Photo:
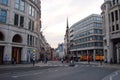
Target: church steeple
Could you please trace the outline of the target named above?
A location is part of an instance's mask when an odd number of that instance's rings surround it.
[[[68,16],[67,19],[67,30],[69,27],[68,20]]]
[[[67,24],[66,29],[66,33],[68,33],[69,25],[68,20],[68,16],[67,18]]]
[[[66,51],[65,52],[67,56],[69,53],[69,27],[68,20],[68,16],[67,18],[67,22],[66,27],[65,40],[65,49]]]

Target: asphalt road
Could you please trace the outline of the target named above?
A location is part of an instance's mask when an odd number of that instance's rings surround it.
[[[3,72],[1,72],[0,76],[0,80],[110,80],[109,78],[106,78],[110,76],[109,75],[116,72],[117,70],[118,69],[108,68],[102,67],[97,65],[81,64],[77,64],[77,65],[73,67],[66,66],[62,66],[58,67],[60,66],[52,67],[54,66],[49,67],[45,67],[25,68],[11,69],[13,70],[9,69],[4,72],[4,69]],[[119,80],[119,76],[118,78],[116,77],[115,77],[111,79],[112,80]]]

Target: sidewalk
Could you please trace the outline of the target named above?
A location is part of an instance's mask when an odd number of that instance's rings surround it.
[[[27,67],[33,67],[33,64],[31,63],[29,64],[17,64],[13,65],[15,64],[5,65],[0,65],[0,69],[3,68],[14,68]],[[38,66],[43,67],[44,66],[48,66],[49,62],[48,60],[48,63],[45,64],[41,62],[35,63],[35,67]]]
[[[100,65],[98,66],[103,67],[113,68],[120,69],[120,64],[114,64],[106,63],[102,62],[102,66],[99,61],[95,62],[90,62],[90,64]],[[77,63],[88,64],[88,62],[86,61],[81,61]]]

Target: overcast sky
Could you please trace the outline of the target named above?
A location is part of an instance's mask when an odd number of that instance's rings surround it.
[[[64,42],[64,37],[66,29],[66,25],[67,19],[68,16],[69,26],[70,27],[75,23],[84,18],[92,14],[99,14],[101,13],[101,9],[100,8],[104,1],[105,0],[41,0],[41,8],[42,16],[41,14],[42,20],[41,18],[42,22],[42,28],[43,34],[45,37],[47,41],[51,46],[51,47],[55,48],[59,45],[57,44]]]

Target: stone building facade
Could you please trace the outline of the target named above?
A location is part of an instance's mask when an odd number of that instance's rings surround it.
[[[104,50],[105,60],[110,63],[112,62],[115,63],[120,63],[120,0],[104,0],[104,2],[101,7],[102,11],[102,14],[101,12],[103,19],[103,26],[104,30],[103,28],[104,32],[103,30],[104,34]]]
[[[13,59],[16,59],[16,62],[17,64],[24,63],[28,62],[27,63],[31,62],[32,55],[34,52],[36,56],[36,60],[40,59],[39,58],[39,51],[40,47],[39,42],[40,44],[39,38],[41,27],[41,4],[40,6],[41,2],[40,0],[0,0],[0,64],[2,64],[6,62],[11,63]]]

